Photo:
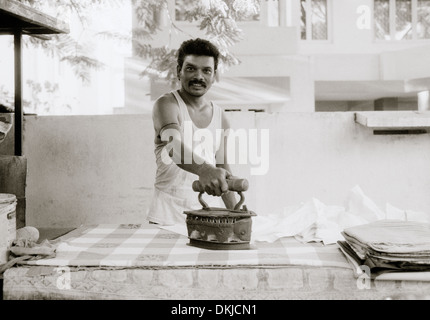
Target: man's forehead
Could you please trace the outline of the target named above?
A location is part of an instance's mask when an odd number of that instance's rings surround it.
[[[184,58],[184,64],[189,64],[208,67],[214,68],[215,62],[213,57],[212,56],[198,55],[186,55]]]

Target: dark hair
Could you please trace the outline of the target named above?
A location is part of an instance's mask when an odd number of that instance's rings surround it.
[[[182,68],[183,63],[186,55],[210,56],[214,58],[214,66],[216,71],[217,69],[220,53],[216,46],[209,41],[204,39],[197,38],[195,39],[191,39],[183,42],[178,50],[177,57],[177,62],[179,67]]]

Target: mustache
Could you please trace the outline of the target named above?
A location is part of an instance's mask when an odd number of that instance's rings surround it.
[[[189,83],[190,86],[195,84],[204,86],[205,87],[206,87],[206,83],[204,81],[200,80],[191,80]]]

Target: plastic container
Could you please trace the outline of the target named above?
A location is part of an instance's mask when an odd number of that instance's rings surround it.
[[[11,194],[0,194],[0,265],[6,263],[8,260],[11,245],[16,238],[16,212],[17,200],[15,195]]]

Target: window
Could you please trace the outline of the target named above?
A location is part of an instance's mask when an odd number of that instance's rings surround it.
[[[328,40],[328,33],[327,4],[327,0],[300,0],[301,18],[300,22],[301,32],[301,40]]]
[[[417,18],[416,31],[416,35],[418,39],[430,39],[430,0],[418,0],[417,3]]]
[[[375,38],[378,40],[405,40],[430,39],[430,0],[374,0],[374,7]]]

